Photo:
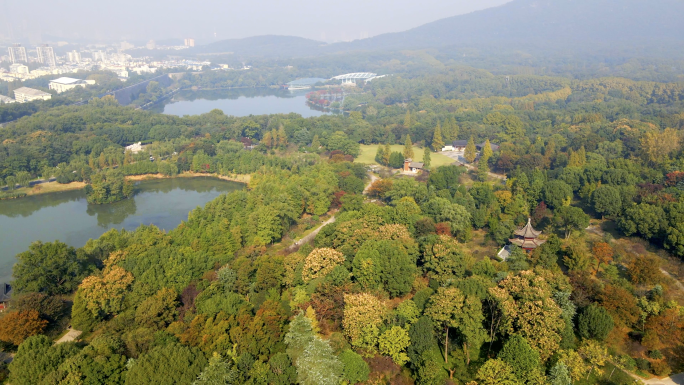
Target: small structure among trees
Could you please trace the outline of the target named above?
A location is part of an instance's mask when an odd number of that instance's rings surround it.
[[[532,251],[547,241],[538,239],[542,232],[534,229],[531,224],[531,218],[528,218],[527,224],[522,228],[514,231],[515,238],[509,240],[511,243],[520,247],[524,250],[529,252]]]
[[[408,158],[404,160],[404,164],[403,171],[406,172],[416,173],[424,168],[424,163],[420,162],[415,162],[410,158]]]

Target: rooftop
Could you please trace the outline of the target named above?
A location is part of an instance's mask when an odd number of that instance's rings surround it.
[[[0,302],[5,302],[10,300],[11,294],[12,289],[10,285],[5,283],[0,283]]]
[[[528,218],[528,222],[527,223],[523,228],[515,230],[514,233],[515,235],[520,236],[526,238],[537,238],[541,233],[541,231],[538,231],[533,228],[531,224],[531,218]]]
[[[35,89],[26,87],[22,87],[15,90],[14,91],[15,93],[19,93],[24,95],[35,96],[44,96],[49,95],[51,94]]]
[[[307,86],[314,85],[319,82],[325,82],[326,80],[327,79],[319,78],[304,78],[300,79],[297,79],[286,84],[293,86]]]
[[[49,81],[52,83],[55,83],[67,85],[74,84],[78,84],[85,81],[81,79],[77,79],[68,77],[63,77]]]

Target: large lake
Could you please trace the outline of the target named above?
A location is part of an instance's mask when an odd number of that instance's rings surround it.
[[[166,114],[181,116],[188,115],[197,115],[209,112],[214,109],[222,110],[226,115],[241,116],[272,114],[281,114],[296,113],[306,117],[320,116],[327,113],[319,109],[315,109],[306,103],[306,91],[291,92],[287,90],[263,88],[248,88],[246,89],[217,90],[181,91],[168,100],[151,108],[152,111],[160,112]]]
[[[221,194],[244,188],[244,184],[207,177],[152,180],[139,182],[136,186],[136,193],[133,198],[107,205],[89,205],[82,190],[39,195],[13,200],[0,200],[0,283],[10,281],[16,254],[27,250],[31,242],[39,240],[45,242],[59,240],[75,247],[82,247],[90,238],[97,238],[111,228],[133,230],[143,224],[148,225],[153,224],[165,230],[171,230],[187,219],[188,213],[196,207],[204,205]]]

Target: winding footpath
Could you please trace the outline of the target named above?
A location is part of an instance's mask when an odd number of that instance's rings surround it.
[[[289,253],[295,251],[300,247],[305,244],[313,240],[323,227],[336,221],[334,213],[329,219],[324,222],[310,233],[300,239],[296,241],[286,249]],[[362,194],[367,194],[368,191],[373,183],[381,178],[376,176],[370,172],[368,172],[370,179],[369,183],[365,187]]]

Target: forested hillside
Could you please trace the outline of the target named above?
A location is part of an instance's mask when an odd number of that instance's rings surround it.
[[[171,176],[184,171],[221,175],[252,174],[248,189],[224,195],[190,213],[187,221],[168,233],[149,225],[133,231],[111,231],[76,250],[60,242],[36,243],[19,256],[14,271],[15,298],[0,320],[1,348],[17,352],[8,372],[11,384],[55,383],[302,384],[633,384],[631,375],[664,376],[684,370],[684,291],[681,286],[684,251],[684,159],[681,146],[684,123],[684,83],[661,83],[612,78],[577,79],[526,75],[500,76],[481,69],[442,65],[430,71],[378,78],[344,100],[348,115],[304,118],[296,114],[233,118],[218,111],[182,118],[121,107],[111,98],[96,99],[84,106],[54,107],[0,128],[0,175],[9,186],[39,176],[56,176],[61,183],[101,181],[115,170],[123,175],[162,173]],[[429,167],[430,154],[454,140],[467,140],[466,166]],[[542,232],[543,244],[529,254],[508,241],[527,222]],[[428,161],[419,176],[395,175],[388,163],[391,156]],[[371,184],[367,166],[357,163],[361,145],[378,145],[378,172]],[[67,323],[84,332],[81,343],[52,344]],[[332,219],[307,244],[294,241],[322,222],[322,217]],[[149,153],[124,153],[123,146],[139,141],[149,144]],[[391,144],[406,144],[404,153],[384,154]],[[496,253],[507,244],[511,255],[504,260]],[[475,143],[488,143],[477,156]]]

